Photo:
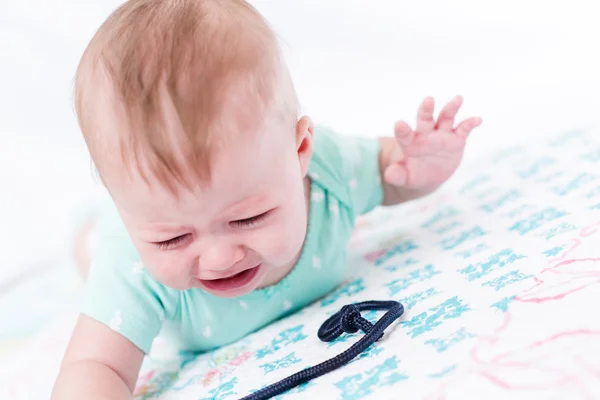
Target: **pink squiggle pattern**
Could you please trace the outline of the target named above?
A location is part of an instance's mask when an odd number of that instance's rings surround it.
[[[479,383],[488,394],[496,393],[502,399],[514,392],[530,397],[549,395],[573,399],[593,400],[600,398],[600,332],[597,325],[591,326],[585,315],[579,321],[574,313],[571,317],[572,326],[564,327],[559,319],[556,324],[549,324],[543,337],[524,339],[518,337],[519,330],[530,326],[529,320],[543,313],[560,315],[560,308],[565,300],[576,293],[589,296],[588,302],[598,302],[600,296],[592,288],[600,286],[600,257],[576,258],[572,256],[599,231],[600,221],[580,229],[570,240],[568,248],[555,259],[534,278],[534,284],[515,298],[510,310],[504,314],[500,326],[489,335],[481,338],[469,354],[470,362],[445,381],[428,400],[444,400],[450,398],[465,398],[465,389]],[[569,313],[573,310],[565,305],[562,312]]]
[[[588,271],[572,271],[571,268],[564,268],[585,261],[600,261],[600,258],[565,259],[572,253],[582,245],[583,241],[597,233],[600,225],[600,220],[579,230],[577,237],[571,238],[571,246],[558,257],[549,262],[550,266],[542,270],[538,276],[534,278],[535,285],[531,288],[524,291],[522,295],[515,298],[515,301],[539,303],[560,300],[572,294],[580,291],[592,285],[599,283],[600,279],[600,271],[596,268],[592,268]],[[571,275],[571,279],[566,279],[561,282],[555,283],[557,286],[553,288],[560,293],[549,296],[533,296],[532,293],[540,293],[548,291],[546,281],[555,277],[543,279],[547,273],[567,276]],[[580,285],[560,291],[561,287],[573,286],[578,281],[585,281]]]
[[[593,235],[598,232],[598,231],[599,230],[594,228],[600,227],[600,221],[597,222],[581,229],[579,233],[581,237],[588,237]]]
[[[594,359],[597,363],[594,353],[594,346],[600,351],[600,330],[580,329],[557,332],[542,339],[533,341],[515,349],[494,354],[496,348],[501,348],[506,337],[504,333],[514,324],[512,315],[510,311],[505,314],[503,323],[491,336],[485,337],[472,349],[471,356],[472,365],[459,376],[441,386],[437,392],[428,399],[444,400],[448,398],[451,389],[464,389],[477,378],[484,380],[497,389],[510,392],[524,392],[533,394],[545,390],[562,391],[571,395],[570,399],[595,399],[594,395],[588,390],[588,378],[600,379],[600,366],[593,365]],[[589,372],[586,377],[561,365],[574,363]],[[535,381],[520,382],[520,377],[528,375],[536,377]],[[578,397],[573,397],[573,393],[578,393]],[[569,358],[564,356],[570,354]]]
[[[600,262],[600,258],[586,258],[584,259],[573,259],[564,261],[545,269],[540,273],[540,277],[535,278],[535,285],[531,288],[524,291],[522,295],[515,297],[515,301],[525,303],[543,303],[549,301],[553,301],[560,300],[570,295],[600,283],[600,268],[596,268],[596,263]],[[573,269],[573,265],[581,265],[578,263],[586,263],[583,268]],[[589,269],[584,268],[587,265]]]
[[[536,390],[562,387],[566,385],[583,385],[582,378],[560,366],[570,358],[565,356],[565,349],[570,349],[580,364],[587,350],[591,350],[600,343],[600,330],[588,329],[578,329],[562,331],[550,335],[544,338],[527,343],[524,346],[489,357],[481,356],[484,350],[494,352],[492,345],[501,346],[503,338],[503,332],[511,326],[511,313],[507,312],[508,316],[503,325],[494,332],[493,336],[474,347],[471,357],[477,367],[470,372],[484,378],[493,384],[505,390]],[[528,373],[536,372],[542,375],[543,379],[537,382],[527,383],[514,382],[515,374],[519,370]],[[509,372],[510,377],[502,377],[503,373]],[[588,365],[586,369],[594,368]],[[594,371],[593,376],[597,376]],[[584,392],[583,388],[579,389]]]
[[[471,351],[470,356],[471,364],[459,375],[440,386],[439,390],[428,399],[442,400],[447,399],[451,390],[465,388],[476,378],[486,382],[497,390],[511,392],[538,393],[551,390],[570,399],[597,400],[600,390],[600,353],[600,329],[585,328],[587,321],[583,320],[577,328],[569,329],[561,328],[559,322],[556,331],[550,331],[548,335],[534,340],[527,340],[516,348],[498,353],[498,349],[512,344],[514,340],[514,331],[521,326],[528,326],[524,317],[517,321],[510,310],[504,314],[502,323],[491,335],[481,338]],[[554,307],[567,297],[600,284],[600,258],[593,258],[570,259],[558,262],[542,270],[534,280],[535,284],[514,299],[515,304],[511,310],[526,311],[532,313],[548,311],[548,307]],[[587,238],[597,231],[587,228],[582,229],[583,237]],[[598,298],[597,292],[587,291],[597,302]],[[532,381],[519,382],[525,377]],[[512,328],[513,336],[509,335]]]
[[[570,239],[571,243],[570,248],[563,252],[559,257],[554,259],[550,261],[550,264],[564,260],[570,254],[575,250],[580,247],[582,243],[582,239],[590,237],[598,232],[598,227],[600,227],[600,221],[599,221],[580,229],[576,237]]]
[[[455,398],[465,399],[465,389],[477,383],[483,383],[486,393],[497,393],[500,398],[519,393],[529,397],[551,392],[553,397],[592,400],[600,398],[600,330],[590,326],[584,314],[582,321],[572,321],[573,327],[562,327],[560,321],[548,327],[549,332],[541,338],[521,340],[515,337],[515,332],[530,326],[529,320],[544,312],[560,314],[560,307],[567,298],[575,294],[588,295],[589,299],[584,301],[597,303],[600,299],[599,291],[589,290],[600,285],[600,257],[580,258],[573,257],[577,250],[599,232],[600,220],[581,229],[570,240],[568,248],[564,251],[535,277],[533,286],[514,298],[514,304],[504,315],[500,326],[490,335],[480,338],[469,354],[470,362],[461,368],[438,388],[427,400],[447,400],[453,393]],[[562,311],[567,313],[573,310],[565,305]],[[511,350],[501,350],[510,346]]]

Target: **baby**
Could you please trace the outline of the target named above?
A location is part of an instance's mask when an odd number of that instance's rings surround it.
[[[415,130],[402,121],[395,125],[395,137],[376,139],[342,137],[327,129],[315,127],[307,115],[300,117],[295,91],[273,32],[257,11],[243,0],[130,0],[117,9],[100,28],[83,55],[76,77],[76,108],[83,135],[100,176],[112,198],[111,207],[96,214],[92,230],[93,241],[83,309],[72,335],[53,394],[53,399],[130,399],[144,356],[163,327],[172,327],[174,342],[181,349],[203,352],[231,343],[285,315],[302,308],[332,290],[345,279],[347,245],[357,217],[380,205],[395,205],[431,193],[454,173],[462,158],[466,137],[482,120],[474,117],[456,125],[454,119],[462,103],[459,96],[446,105],[435,122],[431,97],[420,105]]]

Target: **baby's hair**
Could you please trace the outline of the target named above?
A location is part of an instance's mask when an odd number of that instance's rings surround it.
[[[275,35],[261,15],[244,0],[130,0],[115,11],[99,29],[83,55],[75,80],[75,107],[80,125],[89,150],[102,178],[101,159],[116,156],[129,172],[136,169],[147,182],[150,174],[174,191],[177,184],[186,186],[209,181],[211,159],[226,138],[223,132],[244,131],[261,122],[256,119],[271,111],[291,126],[298,120],[298,101]],[[100,132],[94,128],[97,118],[93,104],[103,100],[94,96],[108,96],[116,113],[122,113],[128,128],[126,133]],[[108,90],[100,89],[108,84]]]

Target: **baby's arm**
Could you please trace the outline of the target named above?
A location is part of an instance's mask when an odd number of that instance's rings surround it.
[[[66,400],[76,399],[97,400],[104,399],[108,400],[131,399],[144,356],[143,352],[131,342],[105,325],[81,314],[77,323],[66,352],[59,375],[55,383],[52,395],[52,400]]]
[[[384,187],[384,196],[383,205],[393,205],[421,197],[432,192],[451,177],[458,167],[462,159],[467,136],[475,128],[481,124],[481,118],[470,118],[455,126],[455,117],[462,104],[462,97],[457,97],[446,105],[440,114],[436,122],[433,117],[434,103],[432,98],[425,99],[419,109],[415,131],[405,122],[397,122],[395,129],[395,138],[380,138],[380,171]]]

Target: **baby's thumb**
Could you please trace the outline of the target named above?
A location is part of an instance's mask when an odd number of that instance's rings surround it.
[[[406,185],[407,181],[408,175],[406,168],[402,164],[396,163],[388,166],[384,173],[384,181],[391,185],[398,186],[402,186]]]
[[[408,124],[403,121],[397,121],[394,128],[395,137],[400,146],[405,146],[409,145],[412,141],[414,136],[414,132]]]

